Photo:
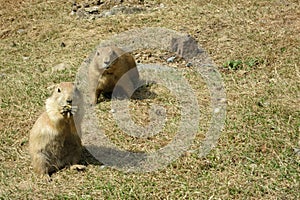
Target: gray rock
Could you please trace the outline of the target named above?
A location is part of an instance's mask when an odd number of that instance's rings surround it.
[[[189,36],[185,36],[177,38],[172,38],[171,43],[171,47],[172,51],[176,52],[178,56],[183,57],[181,58],[189,59],[195,57],[199,54],[204,52],[204,51],[198,48],[198,46],[197,42],[193,37]]]

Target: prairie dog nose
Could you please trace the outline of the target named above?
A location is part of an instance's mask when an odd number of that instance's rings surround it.
[[[65,101],[69,104],[72,104],[72,98],[69,98]]]

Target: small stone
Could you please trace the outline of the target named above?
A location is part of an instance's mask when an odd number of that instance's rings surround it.
[[[184,66],[189,67],[193,66],[192,65],[192,64],[193,63],[189,62]]]
[[[215,108],[214,111],[214,113],[219,113],[220,112],[220,108]]]
[[[22,34],[26,32],[25,31],[24,29],[21,29],[17,30],[17,32],[18,34]]]
[[[300,156],[300,149],[298,148],[294,148],[294,151],[296,155]]]
[[[71,66],[65,63],[61,63],[57,65],[52,68],[52,72],[56,72],[65,70],[70,68]]]
[[[86,166],[85,165],[81,165],[75,164],[77,165],[73,165],[69,168],[72,170],[82,171],[86,169]]]
[[[115,113],[116,112],[115,109],[111,109],[110,111],[111,113]]]
[[[113,14],[113,12],[109,11],[105,11],[103,14],[104,17],[112,16]]]
[[[174,56],[173,56],[169,58],[168,57],[167,62],[174,62],[174,61],[176,57]]]
[[[97,14],[99,11],[99,7],[98,6],[94,6],[92,7],[88,7],[84,9],[85,11],[91,14]]]
[[[4,73],[0,73],[0,78],[3,79],[7,77],[8,76]],[[1,100],[0,98],[0,102],[1,104]]]
[[[30,59],[29,58],[28,56],[23,56],[23,60],[25,61]]]
[[[99,168],[102,170],[106,168],[106,165],[101,165]]]

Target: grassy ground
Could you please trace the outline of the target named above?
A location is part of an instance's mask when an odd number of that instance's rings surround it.
[[[143,13],[128,15],[120,15],[92,20],[78,19],[70,13],[72,9],[72,2],[30,0],[32,1],[16,1],[0,0],[0,78],[1,82],[0,89],[0,131],[0,199],[162,199],[300,199],[300,158],[292,149],[300,146],[300,60],[300,6],[297,0],[282,0],[226,1],[222,0],[184,1],[151,1],[149,5],[159,7],[159,3],[164,4],[162,8]],[[110,168],[102,168],[96,165],[89,165],[84,173],[65,169],[53,175],[51,182],[47,183],[40,179],[32,172],[28,151],[28,133],[39,114],[43,111],[44,101],[49,94],[47,87],[57,82],[74,80],[78,67],[100,42],[111,35],[135,28],[151,26],[164,27],[191,34],[209,54],[219,68],[225,82],[227,93],[227,112],[226,125],[217,145],[206,158],[199,159],[196,154],[188,154],[173,162],[164,169],[149,173],[127,173]],[[140,141],[131,141],[124,143],[114,135],[116,143],[130,150],[152,150],[156,148],[154,141],[163,144],[173,135],[171,130],[163,141],[156,140],[150,141],[146,147],[133,147],[131,143]],[[69,64],[72,69],[51,74],[51,67],[63,62]],[[168,98],[163,89],[153,88],[161,92],[163,106]],[[199,132],[199,137],[205,133],[205,124]],[[146,108],[147,102],[135,102]],[[196,87],[196,83],[191,77],[191,82]],[[109,105],[103,104],[104,111]],[[135,115],[144,115],[138,111]]]

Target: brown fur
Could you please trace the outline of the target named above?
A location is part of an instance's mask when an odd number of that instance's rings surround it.
[[[46,111],[38,119],[35,123],[30,133],[29,146],[29,151],[32,161],[32,165],[35,172],[43,175],[51,173],[67,165],[77,164],[81,157],[82,147],[80,136],[80,124],[83,116],[82,103],[82,96],[76,88],[73,83],[68,82],[64,82],[57,85],[51,97],[46,100]]]
[[[89,67],[89,89],[92,103],[96,104],[100,94],[105,93],[112,93],[119,79],[123,76],[123,82],[117,85],[123,90],[128,98],[132,90],[133,92],[135,82],[139,77],[135,61],[132,55],[115,46],[110,46],[108,47],[102,47],[97,50]],[[124,74],[130,70],[132,72]]]

